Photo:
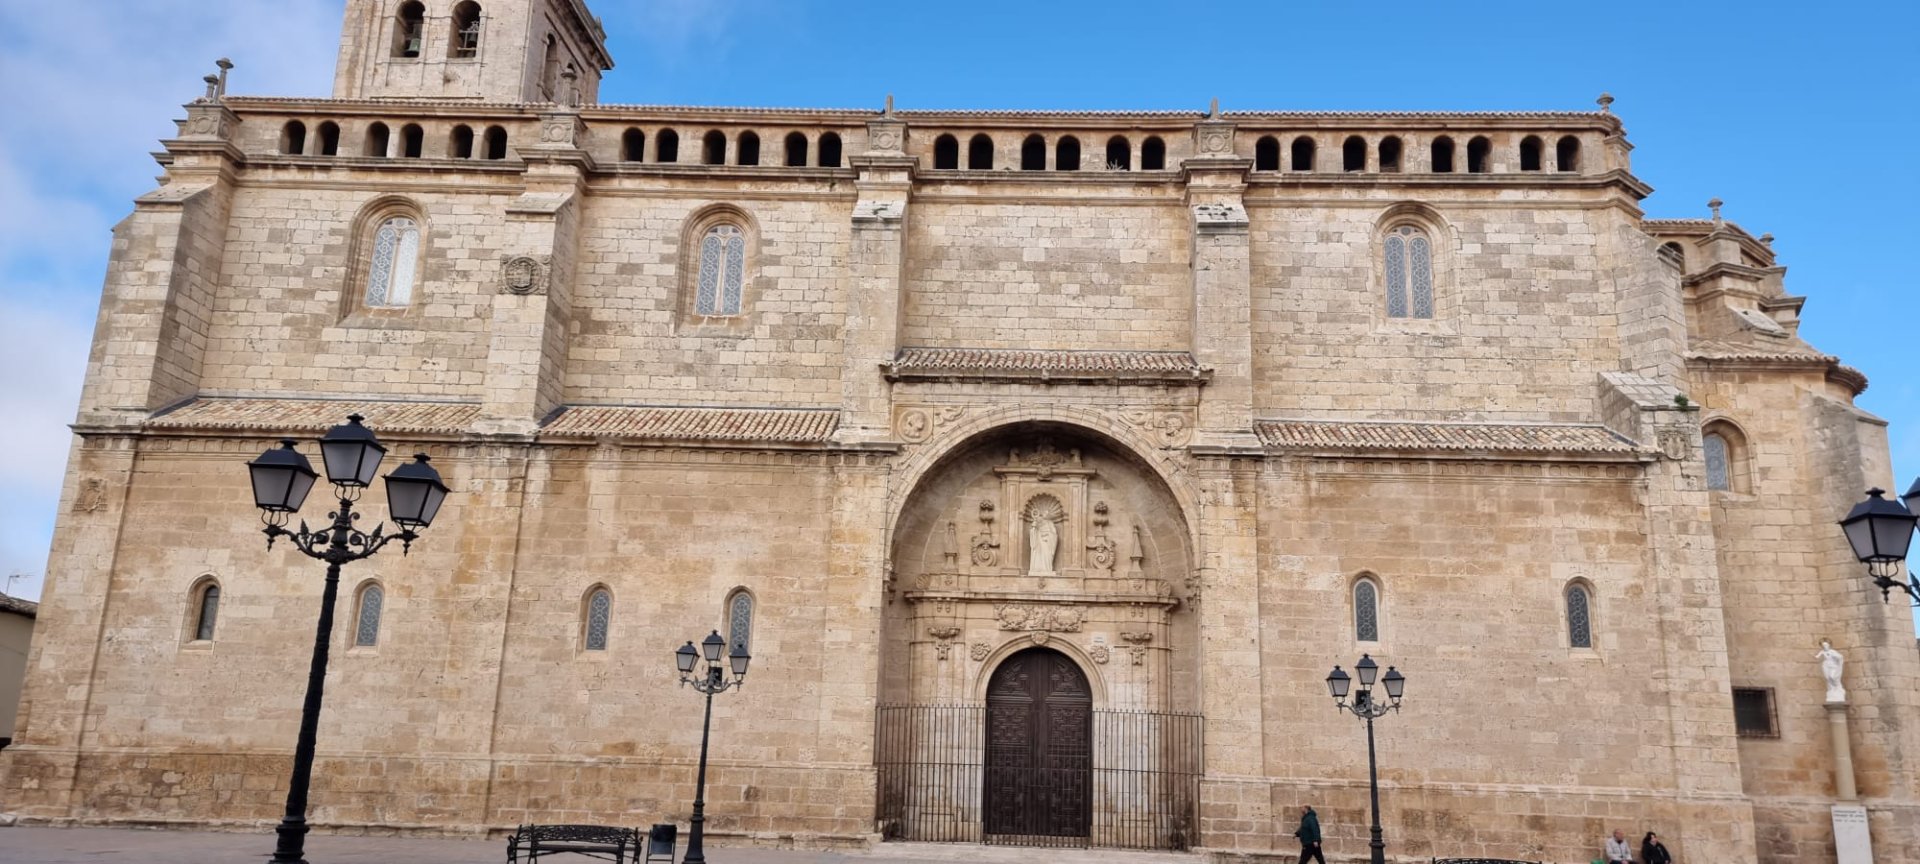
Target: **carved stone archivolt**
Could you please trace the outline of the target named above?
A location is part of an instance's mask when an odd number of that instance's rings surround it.
[[[504,293],[519,295],[547,294],[550,256],[535,256],[520,255],[502,257],[500,290]]]

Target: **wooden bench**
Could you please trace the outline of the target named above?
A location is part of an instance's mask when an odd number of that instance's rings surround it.
[[[641,861],[642,849],[641,834],[635,829],[590,825],[522,825],[508,839],[508,863],[517,864],[521,861],[536,862],[544,856],[567,853],[623,864],[636,864]]]

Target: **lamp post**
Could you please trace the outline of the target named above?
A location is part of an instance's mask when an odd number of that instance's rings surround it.
[[[702,641],[697,651],[690,640],[674,653],[681,684],[705,695],[705,709],[695,799],[690,824],[688,847],[681,864],[705,864],[703,845],[704,797],[713,695],[743,685],[750,658],[744,644],[735,644],[723,665],[721,653],[727,642],[714,631]],[[704,658],[706,668],[697,674],[694,668]],[[727,674],[729,666],[734,677],[729,681]]]
[[[1875,487],[1866,491],[1867,498],[1856,505],[1840,523],[1852,549],[1858,560],[1867,565],[1869,577],[1883,593],[1883,601],[1888,599],[1892,588],[1899,587],[1920,606],[1920,584],[1915,583],[1911,568],[1905,581],[1894,578],[1907,555],[1915,532],[1916,513],[1920,511],[1920,479],[1897,501],[1884,498],[1885,490]]]
[[[328,564],[286,807],[271,863],[303,864],[307,805],[340,571],[344,564],[370,557],[394,539],[402,542],[404,554],[434,519],[449,490],[423,454],[386,476],[390,516],[401,530],[394,534],[384,534],[384,524],[367,533],[354,528],[354,504],[371,484],[386,450],[362,423],[363,417],[354,413],[345,424],[332,427],[318,442],[329,482],[333,484],[339,501],[330,525],[313,531],[302,520],[298,532],[285,529],[288,519],[299,510],[318,477],[306,456],[295,449],[295,440],[285,439],[248,464],[256,506],[261,509],[269,549],[277,538],[288,537],[300,553]]]
[[[1384,864],[1384,844],[1380,816],[1380,805],[1373,721],[1391,711],[1399,711],[1406,678],[1391,666],[1381,681],[1388,701],[1375,700],[1372,689],[1378,673],[1377,663],[1366,653],[1354,669],[1360,680],[1360,688],[1348,702],[1352,678],[1337,665],[1325,680],[1338,708],[1349,712],[1365,721],[1367,733],[1372,822],[1371,826],[1370,857],[1371,864]]]

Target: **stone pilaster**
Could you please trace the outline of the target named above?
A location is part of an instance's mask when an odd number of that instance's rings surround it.
[[[1198,363],[1213,374],[1199,401],[1195,446],[1255,450],[1259,445],[1252,431],[1252,353],[1250,225],[1242,199],[1251,160],[1232,155],[1233,126],[1216,115],[1196,125],[1195,156],[1185,161],[1186,201],[1192,216],[1193,352]]]
[[[817,749],[822,762],[859,766],[869,787],[873,781],[873,735],[879,673],[882,614],[886,565],[887,470],[879,456],[849,453],[833,471],[826,581],[818,633],[818,653],[820,657]],[[906,662],[906,657],[895,657],[892,662]]]
[[[1263,689],[1249,680],[1252,671],[1263,668],[1259,582],[1257,460],[1237,458],[1200,458],[1194,472],[1200,489],[1198,507],[1200,546],[1196,585],[1189,588],[1190,602],[1197,602],[1202,642],[1202,712],[1208,719],[1200,816],[1200,845],[1219,846],[1216,836],[1243,832],[1241,821],[1249,780],[1260,777],[1265,760]]]
[[[852,215],[852,236],[848,264],[848,312],[843,333],[842,418],[834,439],[842,444],[891,440],[890,385],[881,372],[881,365],[893,360],[899,347],[902,294],[904,287],[906,220],[915,163],[902,150],[907,125],[888,113],[868,123],[869,150],[851,161],[860,174],[856,184],[859,194]]]
[[[575,110],[561,109],[541,115],[541,142],[523,151],[526,167],[524,192],[508,207],[506,216],[515,236],[501,258],[490,329],[490,339],[480,431],[497,434],[529,434],[562,400],[580,222],[580,203],[593,159],[583,148],[586,128]]]

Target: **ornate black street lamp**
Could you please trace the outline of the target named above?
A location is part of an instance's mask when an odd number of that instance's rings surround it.
[[[261,510],[269,549],[279,537],[288,537],[303,555],[328,563],[323,595],[284,818],[277,829],[278,841],[270,863],[303,864],[307,805],[340,570],[344,564],[372,556],[394,539],[402,542],[404,555],[420,531],[430,527],[449,490],[423,453],[386,477],[391,519],[402,529],[397,534],[385,534],[383,525],[368,533],[356,529],[354,505],[374,479],[385,449],[356,413],[343,425],[333,427],[319,440],[324,466],[339,499],[330,526],[312,531],[303,520],[297,532],[284,528],[291,515],[299,510],[318,476],[305,455],[295,450],[295,440],[286,439],[248,464],[256,504]]]
[[[1920,479],[1898,502],[1884,498],[1885,490],[1878,488],[1867,489],[1867,498],[1855,506],[1840,523],[1857,559],[1867,565],[1869,577],[1883,592],[1883,601],[1889,599],[1891,588],[1900,587],[1920,606],[1920,584],[1916,584],[1910,569],[1906,582],[1894,578],[1907,555],[1915,532],[1916,512],[1920,512]]]
[[[681,864],[705,864],[703,847],[704,797],[713,695],[743,685],[750,659],[744,644],[735,644],[723,665],[721,653],[727,642],[715,631],[702,641],[698,651],[691,640],[674,652],[682,686],[690,685],[706,697],[695,800],[690,823],[688,847]],[[704,656],[705,671],[695,674],[695,667]],[[729,666],[734,677],[729,681],[727,673]]]
[[[1338,707],[1366,721],[1372,818],[1371,831],[1371,864],[1384,864],[1384,844],[1380,816],[1380,805],[1373,721],[1391,711],[1399,711],[1406,678],[1391,666],[1381,682],[1386,692],[1387,702],[1376,701],[1372,690],[1379,668],[1369,655],[1363,654],[1362,660],[1355,666],[1361,687],[1348,702],[1348,696],[1352,682],[1350,676],[1337,665],[1325,681]]]

